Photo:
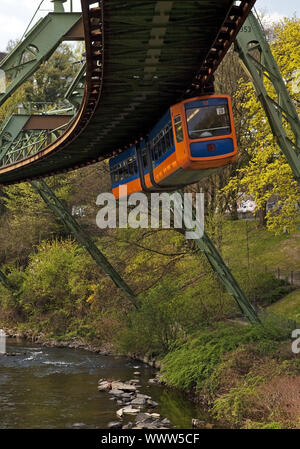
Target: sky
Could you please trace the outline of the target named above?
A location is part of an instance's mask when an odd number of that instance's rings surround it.
[[[7,43],[10,39],[16,39],[21,38],[34,13],[41,2],[41,0],[0,0],[0,51],[5,51]],[[268,21],[275,21],[285,16],[290,17],[296,12],[298,18],[300,14],[300,0],[256,0],[256,9],[262,11],[267,15]],[[40,18],[42,13],[44,16],[49,11],[53,10],[53,5],[50,0],[44,0],[43,4],[41,8],[43,11],[39,15]],[[80,0],[73,0],[73,5],[74,11],[80,11]],[[70,4],[70,0],[67,1],[65,10],[69,10]]]

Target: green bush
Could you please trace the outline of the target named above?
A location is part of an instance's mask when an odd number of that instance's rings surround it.
[[[239,272],[237,277],[243,288],[249,300],[254,304],[260,305],[262,306],[269,305],[277,301],[286,295],[291,291],[292,287],[283,280],[281,279],[277,279],[272,273],[260,271],[252,270],[244,270]]]
[[[163,360],[163,369],[164,379],[171,385],[175,387],[188,390],[192,388],[200,390],[206,386],[223,361],[225,355],[235,350],[251,343],[263,343],[268,349],[273,343],[275,350],[277,347],[277,342],[289,339],[291,330],[287,327],[284,327],[274,319],[267,317],[262,325],[243,325],[231,323],[219,323],[213,328],[205,328],[189,338],[187,342],[168,354]]]

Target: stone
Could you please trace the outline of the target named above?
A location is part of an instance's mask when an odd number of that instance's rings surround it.
[[[112,389],[109,392],[109,394],[111,394],[118,397],[122,396],[124,392],[123,390],[115,389],[116,388]]]
[[[143,398],[137,398],[139,397],[136,398],[131,401],[131,405],[136,406],[144,406],[146,404],[146,400]]]
[[[132,384],[138,384],[139,383],[139,379],[131,379],[129,382]]]
[[[132,398],[134,393],[123,393],[122,396],[122,398],[127,398],[125,399],[129,398]]]
[[[135,376],[138,376],[142,374],[138,371],[137,371],[133,373]]]
[[[148,383],[153,384],[157,383],[157,380],[155,379],[150,379],[149,378]]]
[[[73,425],[72,423],[72,428],[76,428],[78,429],[86,427],[86,424],[84,423],[74,423]]]
[[[172,425],[171,421],[167,418],[165,418],[162,420],[162,424],[168,426]]]
[[[136,387],[133,385],[122,382],[116,381],[115,381],[111,383],[111,385],[112,389],[121,390],[123,390],[123,392],[134,392],[136,391]]]
[[[154,408],[158,406],[158,403],[150,399],[149,400],[148,398],[147,403],[149,406]]]
[[[123,405],[123,401],[121,400],[117,400],[117,404],[122,405]]]
[[[122,429],[132,429],[133,424],[134,423],[130,422],[128,424],[122,427]]]
[[[136,417],[134,423],[137,424],[148,422],[152,422],[153,420],[150,414],[148,413],[139,413]]]
[[[110,429],[118,429],[122,428],[122,424],[121,421],[112,421],[114,422],[109,422],[107,428]]]
[[[116,413],[118,417],[122,418],[124,414],[123,409],[122,407],[121,409],[119,409]]]
[[[156,413],[152,413],[151,416],[152,418],[159,419],[160,418],[160,414]]]
[[[101,391],[106,391],[110,390],[111,386],[111,384],[109,382],[105,381],[103,382],[101,382],[98,386],[98,390]]]
[[[138,398],[151,399],[151,396],[150,396],[143,394],[138,393],[136,396]]]
[[[195,428],[204,428],[205,426],[205,421],[198,419],[192,419],[192,427]]]
[[[123,408],[123,414],[137,414],[141,411],[137,408],[132,407],[132,405],[131,405],[128,406]]]

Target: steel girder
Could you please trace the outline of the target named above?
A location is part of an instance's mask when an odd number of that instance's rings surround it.
[[[40,151],[37,155],[0,169],[0,183],[5,184],[47,176],[84,166],[109,157],[148,132],[151,127],[170,105],[187,95],[193,95],[201,92],[200,86],[211,86],[214,71],[224,56],[255,0],[242,0],[239,6],[235,7],[232,0],[166,1],[133,1],[107,0],[91,2],[87,0],[82,0],[87,60],[87,77],[84,99],[73,126],[54,144]]]
[[[259,99],[264,109],[270,124],[273,133],[277,140],[279,146],[286,157],[296,179],[300,185],[300,120],[295,106],[280,72],[280,70],[273,56],[263,30],[258,20],[253,13],[250,13],[244,24],[245,31],[240,31],[236,40],[236,50],[247,72],[251,78]],[[266,80],[272,83],[277,98],[272,98],[268,93],[266,87]],[[286,132],[287,125],[290,127],[290,133]]]
[[[38,181],[32,181],[31,184],[34,189],[42,198],[48,206],[64,224],[66,227],[73,235],[80,245],[84,247],[97,264],[123,293],[136,308],[138,308],[138,299],[125,281],[113,267],[104,255],[95,244],[92,239],[88,236],[78,223],[67,210],[51,189],[42,179]]]
[[[81,13],[49,13],[46,17],[42,19],[28,32],[26,36],[0,63],[0,69],[5,73],[7,85],[5,92],[0,94],[0,106],[4,103],[20,85],[26,81],[37,70],[41,64],[49,58],[64,38],[68,38],[67,36],[71,31],[73,27],[81,21]]]

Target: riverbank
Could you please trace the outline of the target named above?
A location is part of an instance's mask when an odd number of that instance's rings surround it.
[[[195,426],[202,428],[213,423],[219,428],[299,428],[300,402],[297,394],[300,384],[300,368],[299,357],[291,351],[290,330],[282,321],[274,320],[269,316],[262,326],[246,326],[239,323],[229,322],[218,323],[213,326],[203,328],[178,345],[160,360],[134,354],[125,354],[125,356],[161,368],[158,381],[162,379],[167,390],[182,392],[188,400],[200,406],[209,417],[206,421],[195,416],[190,419],[194,419]],[[34,335],[30,332],[20,332],[5,328],[9,335],[15,338],[23,338],[45,346],[84,349],[106,356],[120,356],[111,345],[93,345],[81,339],[58,340],[40,335]],[[274,395],[278,398],[274,405],[273,401]]]
[[[9,410],[7,414],[7,419],[0,424],[6,428],[12,423],[12,428],[52,428],[56,423],[70,428],[76,426],[91,428],[91,425],[106,429],[110,423],[119,420],[117,413],[120,409],[131,404],[120,404],[116,401],[123,399],[127,402],[136,401],[132,406],[146,405],[145,409],[138,410],[137,416],[125,415],[121,421],[122,426],[130,425],[135,426],[167,426],[166,417],[177,428],[191,428],[193,419],[199,419],[205,422],[206,416],[202,409],[197,407],[182,394],[150,380],[155,377],[155,371],[150,367],[142,363],[121,356],[117,357],[92,353],[81,348],[52,347],[44,346],[28,340],[21,340],[20,334],[11,333],[15,338],[8,338],[8,352],[18,353],[18,357],[4,357],[0,359],[0,375],[2,381],[0,387],[0,399],[5,413],[6,407],[12,407],[12,398],[16,396],[16,412]],[[122,387],[136,379],[131,388],[136,390],[133,398],[118,398],[106,391],[100,393],[97,388],[100,379],[107,379],[110,385],[113,379],[123,379],[122,385],[116,385]],[[24,403],[29,412],[28,416],[23,416]],[[35,421],[33,416],[35,412],[40,417]],[[85,413],[91,418],[84,419]],[[99,423],[94,419],[99,415]],[[6,394],[10,398],[7,403]],[[82,406],[78,408],[78,400]],[[123,393],[119,388],[117,393]],[[146,410],[149,405],[151,410]],[[54,413],[53,407],[57,408]]]

